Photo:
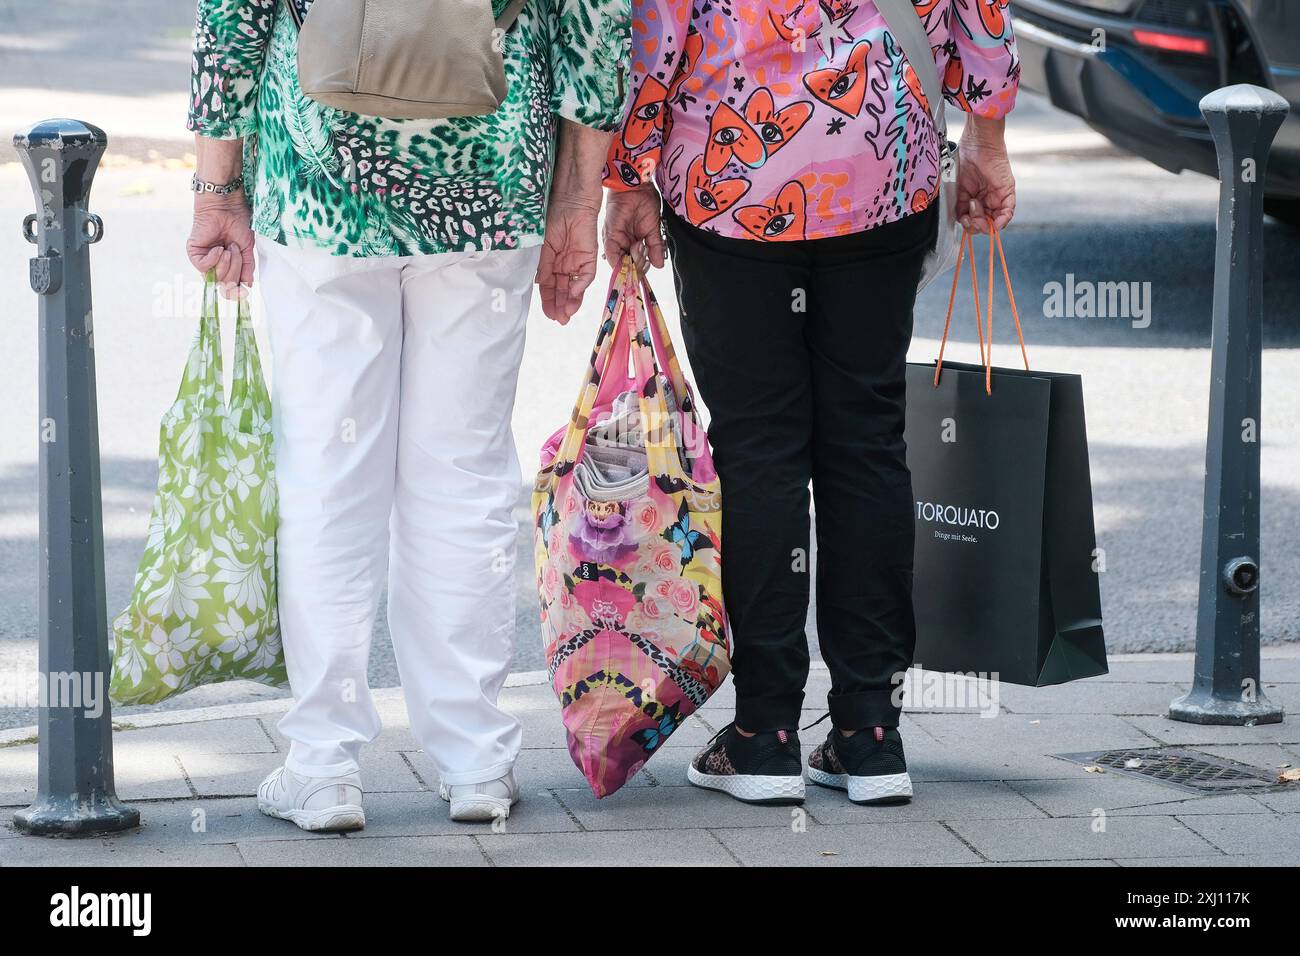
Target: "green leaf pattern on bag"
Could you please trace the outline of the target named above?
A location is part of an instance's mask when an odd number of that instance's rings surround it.
[[[274,476],[270,404],[245,299],[239,302],[235,336],[235,365],[229,404],[224,400],[216,285],[210,274],[205,286],[203,312],[176,400],[161,420],[158,489],[130,604],[114,621],[115,658],[109,694],[119,704],[152,704],[199,685],[244,678],[277,687],[287,682],[278,625],[276,581],[277,500]]]

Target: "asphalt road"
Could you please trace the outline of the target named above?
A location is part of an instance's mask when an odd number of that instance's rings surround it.
[[[1107,554],[1102,590],[1108,644],[1113,652],[1189,649],[1194,632],[1209,369],[1209,338],[1217,184],[1192,174],[1173,175],[1116,151],[1073,119],[1025,95],[1010,124],[1021,209],[1004,241],[1033,365],[1083,374],[1098,537]],[[52,26],[32,25],[18,0],[0,0],[0,135],[49,115],[76,115],[105,127],[114,143],[94,187],[91,206],[106,221],[106,238],[92,251],[109,612],[120,610],[129,594],[153,494],[158,419],[174,394],[194,326],[197,282],[182,258],[188,205],[183,117],[189,11],[157,0],[123,0],[108,19],[104,0],[65,0],[49,5]],[[0,670],[34,673],[36,664],[36,432],[37,328],[19,223],[33,205],[24,173],[0,153],[0,264],[0,302],[6,303],[0,328]],[[1268,641],[1300,641],[1300,552],[1292,536],[1300,521],[1300,320],[1297,235],[1271,222],[1266,225],[1263,453],[1263,630]],[[552,326],[535,309],[513,423],[526,475],[544,438],[566,420],[594,334],[599,296],[566,329]],[[1051,310],[1051,283],[1064,283],[1148,282],[1149,320],[1056,317]],[[542,667],[522,489],[516,670]],[[934,357],[947,297],[946,283],[936,283],[918,302],[912,359],[926,362]],[[197,689],[162,707],[188,707],[274,696],[277,692],[242,683]],[[382,612],[376,625],[370,682],[393,687],[397,677]],[[977,355],[969,296],[960,298],[949,356],[968,360]],[[995,321],[995,362],[1013,363],[1011,318],[1001,306]],[[0,707],[0,728],[35,722],[30,709]],[[129,68],[112,73],[114,37],[121,37]],[[671,281],[662,273],[652,278],[671,314]]]

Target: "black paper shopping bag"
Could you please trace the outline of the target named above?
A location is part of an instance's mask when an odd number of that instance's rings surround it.
[[[916,540],[914,594],[917,634],[915,665],[937,671],[995,674],[1003,681],[1039,687],[1107,673],[1098,578],[1094,568],[1096,548],[1081,379],[1078,375],[945,363],[937,363],[908,365],[906,440],[914,494]]]

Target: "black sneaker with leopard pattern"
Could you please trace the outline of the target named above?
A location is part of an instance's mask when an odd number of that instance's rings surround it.
[[[818,785],[847,791],[850,801],[856,804],[889,804],[909,802],[913,793],[900,734],[897,728],[874,727],[862,729],[847,737],[835,728],[831,730],[825,742],[815,749],[808,759],[808,775],[810,780]]]
[[[783,730],[745,735],[738,732],[733,722],[719,731],[695,757],[688,768],[688,781],[694,785],[723,792],[742,802],[769,805],[798,805],[804,801],[805,785],[801,770],[800,747],[796,730]]]

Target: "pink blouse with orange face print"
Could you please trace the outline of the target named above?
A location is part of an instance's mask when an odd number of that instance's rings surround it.
[[[629,189],[653,179],[672,210],[690,223],[728,237],[773,241],[821,238],[867,230],[924,209],[938,192],[939,142],[921,84],[872,0],[634,0],[632,95],[624,121],[611,146],[604,183],[614,189]],[[1005,0],[911,0],[928,34],[948,102],[967,112],[999,118],[1014,106],[1020,64]]]

